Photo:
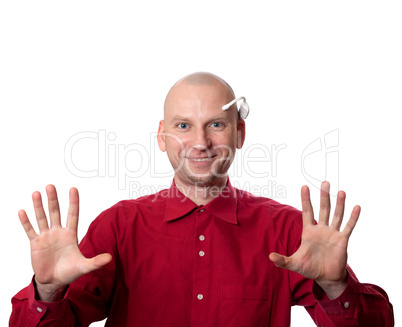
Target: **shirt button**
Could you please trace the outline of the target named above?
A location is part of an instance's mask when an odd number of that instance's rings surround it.
[[[203,251],[199,251],[199,256],[203,257],[205,254],[205,252]]]
[[[202,300],[203,299],[203,295],[202,294],[198,294],[197,297],[198,300]]]
[[[200,235],[199,238],[200,241],[204,241],[205,240],[205,236],[204,235]]]
[[[205,209],[201,209],[198,211],[203,212],[205,211]]]
[[[345,302],[344,304],[344,308],[347,308],[345,309],[349,308],[350,304],[349,302]]]
[[[37,307],[37,311],[41,313],[44,312],[42,311],[44,310],[39,307]]]

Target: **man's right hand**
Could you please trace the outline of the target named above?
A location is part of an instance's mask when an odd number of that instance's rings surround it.
[[[56,189],[53,185],[47,185],[46,190],[48,201],[50,223],[50,227],[44,210],[40,193],[35,191],[32,195],[34,209],[39,229],[39,234],[36,233],[24,210],[19,210],[18,215],[22,225],[30,241],[32,266],[35,274],[35,278],[37,293],[39,300],[46,302],[53,302],[61,299],[67,286],[83,275],[102,267],[111,261],[112,257],[110,254],[106,253],[98,255],[90,259],[85,258],[79,249],[78,244],[77,231],[79,211],[79,197],[77,188],[71,188],[69,194],[70,202],[68,211],[66,227],[61,226],[60,212]]]

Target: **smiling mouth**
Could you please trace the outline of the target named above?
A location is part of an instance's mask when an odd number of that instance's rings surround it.
[[[202,162],[210,160],[212,158],[204,158],[200,159],[190,158],[189,159],[196,162]]]
[[[211,156],[213,157],[197,158],[189,158],[189,157],[186,159],[196,162],[204,162],[212,160],[215,156]]]

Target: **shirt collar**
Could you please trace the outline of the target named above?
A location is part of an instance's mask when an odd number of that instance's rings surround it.
[[[237,217],[237,200],[236,191],[231,184],[228,177],[227,185],[220,194],[207,204],[203,208],[213,215],[226,222],[233,224],[238,224]],[[164,220],[165,222],[172,221],[185,216],[194,210],[199,207],[179,190],[173,180],[172,184],[167,194],[166,203],[166,211]]]

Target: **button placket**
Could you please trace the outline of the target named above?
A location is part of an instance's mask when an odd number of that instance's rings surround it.
[[[194,300],[192,306],[192,317],[202,317],[209,304],[208,291],[209,287],[208,282],[211,261],[210,250],[210,230],[213,220],[209,212],[203,208],[198,208],[195,213],[196,215],[196,222],[194,240],[194,254],[193,287],[193,298]],[[203,321],[196,320],[198,321],[192,321],[192,326],[201,326],[205,325]]]
[[[202,242],[204,242],[206,238],[204,234],[204,231],[201,230],[201,233],[199,233],[198,240],[199,240],[196,248],[198,248],[198,253],[199,257],[205,257],[206,253],[205,246],[208,245]],[[207,211],[205,211],[205,207],[204,209],[203,207],[198,210],[198,221],[204,221],[209,215]]]

